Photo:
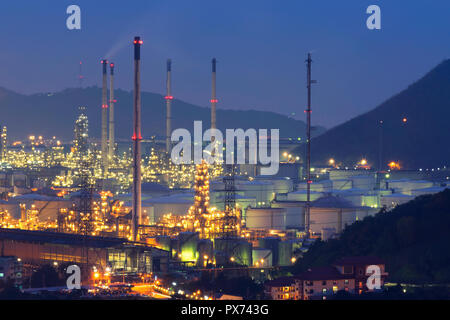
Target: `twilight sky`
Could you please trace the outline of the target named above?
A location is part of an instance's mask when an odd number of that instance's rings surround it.
[[[0,8],[0,86],[23,93],[47,92],[78,86],[79,61],[83,61],[84,86],[101,85],[101,73],[100,60],[104,57],[116,63],[116,86],[128,90],[132,88],[132,37],[139,34],[144,41],[142,52],[142,90],[164,93],[165,62],[168,57],[173,60],[173,96],[198,105],[208,106],[210,97],[210,60],[214,55],[218,61],[218,108],[270,110],[288,115],[295,112],[298,119],[303,119],[306,98],[304,61],[307,51],[313,52],[313,78],[318,80],[313,91],[313,124],[330,127],[371,109],[422,76],[433,67],[450,56],[450,1],[446,0],[369,0],[327,0],[317,1],[295,0],[109,0],[1,0]],[[66,7],[74,3],[81,7],[81,30],[69,31],[66,27]],[[366,7],[377,3],[381,8],[381,31],[366,29]]]

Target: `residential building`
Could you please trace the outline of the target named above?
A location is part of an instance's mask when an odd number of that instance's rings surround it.
[[[385,280],[388,275],[385,269],[385,262],[381,259],[377,257],[369,256],[355,256],[351,257],[345,257],[340,259],[336,261],[333,265],[341,274],[352,277],[355,281],[355,293],[361,294],[367,292],[379,290],[383,287]],[[378,266],[380,269],[380,289],[374,289],[372,290],[367,287],[367,281],[369,277],[374,272],[368,272],[368,266]]]
[[[277,279],[269,281],[265,283],[265,295],[269,298],[273,300],[299,300],[299,290],[295,281],[294,277],[282,277]]]
[[[324,299],[343,290],[351,293],[355,293],[355,279],[350,275],[341,274],[337,269],[331,266],[323,267],[314,268],[294,277],[299,293],[299,299],[304,300],[313,300]]]

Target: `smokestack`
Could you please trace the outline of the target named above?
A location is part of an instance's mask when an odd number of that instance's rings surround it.
[[[101,130],[101,142],[102,162],[102,166],[105,173],[108,166],[107,162],[108,158],[107,133],[107,111],[108,106],[107,99],[107,59],[101,60],[103,74],[102,97],[102,112],[101,119],[102,117]]]
[[[216,60],[214,57],[212,60],[212,91],[211,102],[211,129],[216,128],[216,105],[218,101],[216,97]]]
[[[133,195],[132,216],[132,232],[133,240],[137,241],[138,229],[139,225],[142,223],[141,204],[141,147],[140,143],[142,139],[141,132],[141,118],[140,75],[140,49],[143,42],[139,37],[134,37],[134,98],[134,109],[133,126],[134,130],[132,139],[133,141],[133,184],[132,191]]]
[[[115,133],[114,112],[114,102],[115,104],[114,95],[114,63],[110,63],[110,96],[109,117],[109,140],[108,157],[110,161],[113,159],[115,144]]]
[[[311,66],[312,62],[311,53],[308,53],[307,60],[306,59],[307,67],[307,108],[305,111],[307,118],[307,123],[306,132],[307,136],[306,153],[306,168],[307,190],[307,198],[305,206],[305,227],[306,237],[309,238],[311,234],[310,221],[310,197],[312,180],[311,173],[311,87],[313,83],[316,83],[316,81],[311,79]]]
[[[173,97],[171,94],[171,61],[169,58],[167,61],[167,69],[166,90],[166,97],[165,95],[166,103],[166,151],[169,155],[171,151],[171,131],[172,133],[171,125],[171,103],[173,99]]]

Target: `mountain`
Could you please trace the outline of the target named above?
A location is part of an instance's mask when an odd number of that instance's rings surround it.
[[[62,140],[69,141],[73,138],[73,126],[78,113],[78,106],[86,106],[89,123],[89,136],[99,138],[101,126],[101,88],[95,87],[73,88],[53,93],[41,93],[29,95],[23,95],[0,87],[0,107],[1,113],[0,124],[8,127],[9,140],[18,139],[24,139],[30,135],[56,136]],[[217,111],[217,118],[218,128],[225,132],[224,128],[255,128],[280,129],[280,137],[304,137],[305,129],[304,122],[292,119],[286,116],[273,112],[267,112],[251,110],[241,111],[221,109],[219,104]],[[142,92],[142,132],[144,139],[154,135],[165,136],[165,101],[163,95],[147,92]],[[198,106],[174,99],[172,105],[173,129],[184,128],[191,130],[194,120],[202,120],[204,130],[210,127],[210,108]],[[115,105],[116,135],[117,139],[130,139],[132,132],[132,106],[133,96],[132,92],[117,89],[114,94],[117,101]],[[319,128],[319,133],[323,132],[324,128]]]
[[[312,267],[329,265],[339,258],[347,256],[377,256],[384,259],[389,276],[388,280],[392,282],[409,283],[435,283],[446,284],[450,283],[450,234],[448,230],[450,223],[450,189],[446,189],[440,193],[432,195],[421,196],[388,212],[381,212],[373,217],[368,217],[345,228],[340,238],[324,242],[320,241],[315,242],[303,258],[293,267],[297,273]]]
[[[329,130],[312,140],[312,158],[315,163],[324,163],[330,158],[349,166],[354,164],[363,157],[367,158],[370,164],[377,168],[379,163],[380,133],[382,137],[382,160],[383,168],[387,169],[387,164],[391,161],[399,161],[403,168],[413,169],[441,167],[445,165],[450,165],[450,150],[449,146],[450,136],[450,60],[445,60],[422,78],[403,91],[389,99],[371,111],[361,115]],[[380,120],[383,124],[380,131]]]

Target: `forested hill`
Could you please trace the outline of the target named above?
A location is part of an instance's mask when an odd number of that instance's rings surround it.
[[[317,241],[306,254],[303,259],[299,259],[294,268],[295,274],[314,266],[324,266],[333,263],[336,259],[346,256],[360,256],[373,255],[385,259],[389,276],[388,281],[406,283],[450,283],[450,188],[442,192],[434,195],[421,196],[388,212],[381,212],[373,217],[368,217],[347,227],[339,239],[330,240],[325,242]]]
[[[450,116],[450,60],[445,60],[422,78],[369,112],[365,113],[329,130],[322,135],[312,140],[312,156],[314,161],[318,163],[324,163],[331,158],[346,165],[351,166],[363,157],[367,158],[371,165],[378,167],[381,136],[381,146],[382,163],[385,169],[390,161],[399,161],[402,166],[409,169],[430,168],[437,168],[450,165],[450,150],[448,146],[450,139],[450,133],[448,120]],[[380,121],[383,122],[380,128]]]

